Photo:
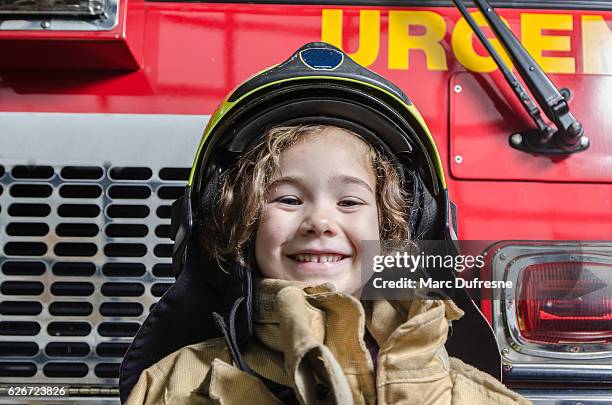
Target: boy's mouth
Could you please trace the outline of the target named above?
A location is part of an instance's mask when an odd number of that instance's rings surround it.
[[[350,256],[332,253],[324,254],[318,254],[300,253],[302,254],[289,255],[288,257],[295,261],[303,263],[330,263],[337,262],[346,258]]]

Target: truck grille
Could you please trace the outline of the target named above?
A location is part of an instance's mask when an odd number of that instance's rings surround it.
[[[170,208],[172,201],[183,194],[200,129],[195,133],[189,133],[189,148],[176,151],[172,158],[146,148],[148,144],[119,145],[103,148],[107,151],[102,164],[57,165],[57,155],[47,162],[39,157],[36,161],[0,159],[0,383],[59,383],[71,386],[117,386],[120,362],[133,337],[155,303],[174,282],[171,272]],[[152,154],[148,165],[116,165],[108,151],[120,147],[134,147],[134,154]],[[183,165],[166,166],[164,162],[181,160]],[[88,115],[77,119],[97,119]],[[134,129],[132,122],[125,131]]]

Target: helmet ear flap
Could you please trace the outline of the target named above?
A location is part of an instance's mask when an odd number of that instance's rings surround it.
[[[209,176],[204,183],[206,185],[200,196],[200,201],[199,210],[200,218],[207,218],[214,212],[215,199],[221,186],[223,178],[223,169],[221,166],[211,167]]]
[[[174,242],[172,252],[172,269],[175,279],[180,274],[185,264],[185,256],[190,242],[190,238],[193,232],[193,213],[191,203],[191,188],[187,186],[184,195],[172,203],[171,212],[171,218],[170,237]]]
[[[201,196],[198,210],[194,210],[192,203],[193,197],[193,192],[192,187],[187,186],[184,195],[173,202],[171,209],[170,239],[174,241],[172,255],[172,267],[173,273],[177,278],[185,265],[185,258],[193,237],[197,238],[197,233],[201,231],[196,224],[201,224],[201,219],[212,215],[214,200],[221,183],[222,173],[221,169],[214,168],[211,172],[211,175]]]
[[[223,292],[221,316],[226,323],[228,336],[237,349],[244,347],[253,334],[253,318],[252,314],[253,308],[252,297],[253,293],[252,280],[257,267],[254,254],[254,238],[245,245],[244,256],[247,262],[246,267],[234,261],[227,262],[227,270],[223,270],[215,259],[210,257],[210,252],[200,252],[205,256],[209,265],[206,271],[205,279]],[[218,161],[209,170],[200,198],[197,216],[201,225],[204,218],[212,218],[217,205],[220,189],[223,185],[224,179],[228,172],[227,164],[222,164]],[[199,239],[200,233],[209,231],[200,227],[194,233],[193,237]]]
[[[404,170],[405,174],[406,172],[405,178],[407,185],[406,189],[409,189],[411,185],[412,204],[410,210],[409,219],[410,235],[411,239],[416,239],[418,235],[417,230],[419,220],[420,212],[420,204],[423,185],[419,180],[417,174],[412,170]]]
[[[422,179],[418,172],[411,170],[405,170],[409,174],[412,185],[413,201],[410,213],[409,222],[412,239],[421,239],[426,240],[435,238],[436,228],[440,215],[438,211],[438,205],[436,200],[424,184]]]

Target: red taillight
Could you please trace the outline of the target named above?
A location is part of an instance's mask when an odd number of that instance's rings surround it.
[[[517,314],[519,331],[524,339],[531,342],[552,344],[571,343],[612,343],[612,265],[583,262],[549,262],[529,265],[522,270],[518,280]]]

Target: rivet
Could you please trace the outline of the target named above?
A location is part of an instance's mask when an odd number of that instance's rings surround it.
[[[454,159],[457,164],[461,164],[463,160],[463,157],[460,155],[456,155]]]
[[[457,93],[460,93],[462,90],[462,86],[458,84],[457,83],[454,87],[454,91]]]
[[[50,24],[49,21],[43,20],[40,24],[40,25],[43,29],[47,29],[50,28]]]
[[[523,142],[523,138],[521,134],[517,133],[513,134],[512,134],[510,138],[510,143],[511,141],[512,145],[518,146],[519,145]]]
[[[585,148],[586,147],[589,145],[589,140],[585,135],[581,136],[580,143],[581,147]]]

